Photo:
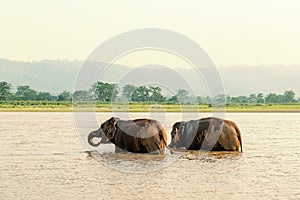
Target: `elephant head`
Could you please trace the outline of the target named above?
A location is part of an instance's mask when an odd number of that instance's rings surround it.
[[[184,144],[184,138],[185,122],[183,121],[179,122],[177,122],[173,125],[171,133],[171,138],[172,136],[171,143],[169,144],[169,148],[178,148],[185,147]]]
[[[96,147],[100,145],[102,143],[106,143],[113,142],[114,144],[114,140],[116,129],[116,123],[118,119],[113,117],[103,123],[100,128],[96,130],[89,133],[88,138],[88,142],[91,146]],[[98,142],[96,143],[92,140],[96,137],[96,138],[100,138],[102,139]]]
[[[114,143],[115,135],[117,128],[116,124],[119,119],[120,118],[111,117],[113,118],[111,118],[103,123],[102,125],[101,123],[101,128],[104,134],[107,138],[110,141]]]

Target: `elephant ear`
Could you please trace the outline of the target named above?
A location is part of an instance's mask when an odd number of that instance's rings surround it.
[[[117,129],[116,125],[118,120],[119,120],[119,118],[113,117],[108,120],[109,124],[109,127],[107,131],[107,137],[110,141],[111,140],[114,138],[116,129]]]

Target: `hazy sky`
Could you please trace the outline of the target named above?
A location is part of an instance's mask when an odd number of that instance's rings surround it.
[[[16,60],[65,59],[84,60],[96,47],[109,38],[123,32],[140,28],[160,28],[169,29],[184,34],[202,46],[217,65],[254,64],[300,64],[300,1],[294,0],[203,0],[176,1],[174,0],[154,1],[133,0],[85,1],[57,0],[48,1],[36,0],[19,1],[15,0],[0,1],[0,58],[4,58]]]

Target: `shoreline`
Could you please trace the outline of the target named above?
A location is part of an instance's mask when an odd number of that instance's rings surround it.
[[[0,112],[147,112],[160,113],[164,112],[168,113],[191,112],[202,112],[207,113],[216,112],[239,113],[300,113],[300,103],[290,104],[229,104],[225,106],[219,105],[220,106],[211,107],[207,104],[198,104],[182,105],[178,104],[140,103],[119,104],[103,103],[96,102],[95,104],[88,104],[84,103],[80,104],[72,104],[72,102],[35,102],[29,101],[27,102],[20,102],[4,103],[0,104]]]
[[[216,112],[237,113],[300,113],[300,109],[291,110],[293,109],[279,109],[269,110],[249,109],[245,110],[241,109],[236,109],[214,110],[201,110],[203,109],[195,110],[183,110],[179,109],[165,110],[153,110],[141,109],[137,110],[133,109],[125,110],[100,109],[90,110],[92,109],[73,110],[73,108],[0,108],[0,112],[11,112],[9,113],[18,112],[49,112],[53,113],[58,112],[63,112],[67,113],[76,112],[96,112],[101,113],[118,112],[122,113],[126,112],[139,113],[151,112],[156,113],[187,113],[200,112],[207,113]]]

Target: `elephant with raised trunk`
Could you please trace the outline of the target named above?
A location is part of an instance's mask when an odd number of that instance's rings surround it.
[[[198,150],[225,151],[239,151],[239,148],[242,153],[242,142],[241,133],[239,129],[235,123],[229,120],[219,119],[221,118],[208,117],[203,119],[187,121],[188,122],[176,122],[173,126],[171,133],[172,139],[169,148],[184,148],[190,150]]]
[[[109,141],[115,145],[115,152],[124,152],[146,153],[163,154],[166,146],[167,137],[164,129],[158,121],[151,119],[122,120],[118,118],[113,117],[102,123],[99,129],[92,132],[88,135],[88,140],[89,144],[95,147],[100,145],[100,143],[104,143]],[[101,141],[95,144],[93,140],[96,137],[101,138]]]

